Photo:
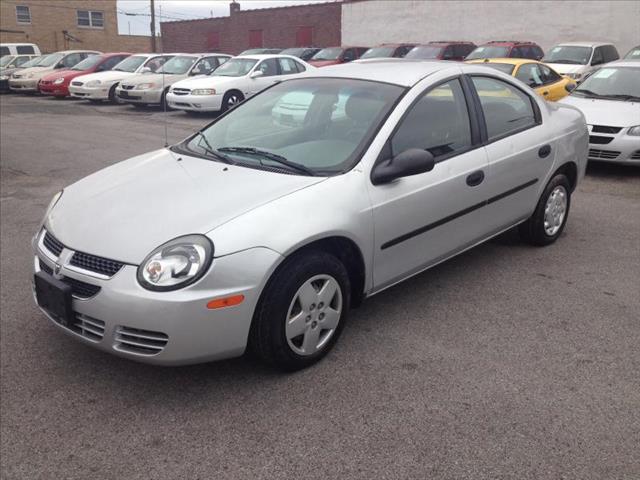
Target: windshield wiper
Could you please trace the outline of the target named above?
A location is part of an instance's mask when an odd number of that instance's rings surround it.
[[[216,151],[225,152],[247,154],[260,156],[293,169],[311,176],[315,176],[315,172],[307,167],[298,163],[291,161],[280,155],[266,151],[257,149],[253,147],[221,147]]]
[[[574,60],[562,59],[558,59],[556,60],[546,60],[544,61],[548,63],[565,64],[571,64],[582,65],[582,63],[578,61]]]
[[[206,137],[201,130],[196,132],[196,133],[201,139],[205,144],[205,146],[201,145],[197,145],[201,148],[207,153],[215,158],[220,160],[226,163],[234,165],[236,163],[232,159],[213,148]]]
[[[602,95],[602,97],[611,98],[617,99],[625,101],[630,101],[628,100],[635,101],[640,100],[640,97],[632,95],[624,94],[608,94],[606,95]]]
[[[601,97],[603,96],[592,91],[587,89],[577,88],[571,93],[580,93],[585,95],[586,96]]]

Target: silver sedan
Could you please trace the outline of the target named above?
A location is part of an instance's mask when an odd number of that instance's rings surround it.
[[[239,356],[249,347],[262,359],[284,370],[306,368],[326,355],[341,335],[350,309],[371,296],[517,225],[523,240],[535,245],[549,245],[561,235],[568,219],[571,195],[586,169],[588,134],[583,115],[573,107],[549,104],[516,79],[483,66],[399,60],[331,66],[276,85],[237,106],[179,144],[124,161],[70,185],[54,198],[34,239],[34,290],[37,303],[53,324],[79,341],[130,359],[161,365],[186,364]]]

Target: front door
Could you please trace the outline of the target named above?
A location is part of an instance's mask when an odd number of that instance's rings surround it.
[[[263,75],[253,78],[251,78],[248,86],[248,91],[244,93],[248,97],[257,93],[277,82],[280,81],[280,72],[278,63],[276,58],[270,58],[263,60],[255,67],[254,71],[261,71]]]

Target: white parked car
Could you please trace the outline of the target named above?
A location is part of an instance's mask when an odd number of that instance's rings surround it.
[[[156,105],[164,105],[167,93],[171,85],[179,81],[192,76],[202,76],[210,73],[226,62],[232,56],[224,54],[177,54],[152,75],[143,74],[132,77],[120,83],[116,90],[116,94],[121,101],[137,106]]]
[[[585,43],[576,42],[572,43],[565,43],[557,45],[550,49],[542,60],[558,73],[565,75],[579,82],[583,80],[593,71],[610,62],[618,60],[620,57],[614,45],[606,43]]]
[[[173,54],[152,54],[139,54],[133,55],[125,59],[109,71],[93,73],[81,76],[74,79],[71,83],[69,90],[72,97],[81,98],[98,102],[109,100],[113,102],[117,101],[115,90],[118,84],[123,80],[141,73],[146,72],[152,73],[159,69],[166,61],[172,58]]]
[[[102,53],[97,51],[73,50],[67,50],[53,53],[43,58],[36,66],[20,70],[12,75],[9,81],[9,87],[12,91],[21,92],[37,92],[40,79],[54,71],[60,69],[70,69],[81,61],[92,55],[97,55]]]
[[[298,58],[288,55],[248,55],[233,58],[216,70],[212,75],[185,80],[175,83],[167,95],[167,101],[170,108],[200,112],[225,111],[249,97],[280,81],[316,68]]]
[[[570,95],[559,102],[579,108],[585,116],[590,133],[588,159],[593,160],[640,165],[640,65],[637,61],[625,61],[613,62],[596,71],[575,89]]]
[[[0,43],[0,58],[1,58],[7,55],[25,55],[40,56],[41,52],[39,48],[36,44],[30,43]]]

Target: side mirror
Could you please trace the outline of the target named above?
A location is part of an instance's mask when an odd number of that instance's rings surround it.
[[[61,62],[59,62],[59,63],[55,65],[54,69],[58,69],[65,68],[65,65]]]
[[[151,68],[147,67],[143,67],[140,72],[141,74],[150,73],[152,72]]]
[[[388,183],[399,178],[424,173],[433,170],[435,163],[434,156],[425,149],[411,148],[390,159],[384,161],[376,165],[373,170],[371,178],[374,185],[378,185]]]
[[[570,83],[565,85],[565,90],[570,93],[571,92],[576,88],[576,84],[574,83]]]
[[[250,78],[254,79],[257,78],[262,77],[264,74],[262,70],[255,70],[250,74]]]

